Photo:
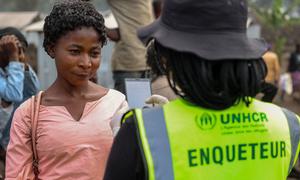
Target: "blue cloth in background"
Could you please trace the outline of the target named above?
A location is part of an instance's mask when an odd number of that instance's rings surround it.
[[[34,95],[39,92],[40,88],[40,84],[36,74],[30,66],[27,67],[29,67],[28,71],[25,71],[24,74],[24,83],[21,84],[24,85],[24,89],[22,86],[23,92],[22,94],[23,98],[21,101],[14,103],[14,110],[12,114],[11,115],[10,119],[7,123],[2,133],[2,137],[0,140],[0,144],[5,150],[7,146],[9,141],[10,135],[10,129],[14,112],[19,106],[21,104],[33,95]]]
[[[23,97],[23,92],[24,72],[24,64],[16,61],[11,61],[13,62],[9,62],[8,66],[5,67],[5,72],[1,67],[0,70],[0,98],[6,100],[4,101],[13,102],[18,102],[22,101]]]

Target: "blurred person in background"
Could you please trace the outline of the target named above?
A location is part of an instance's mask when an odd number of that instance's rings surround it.
[[[128,108],[124,95],[116,90],[106,88],[94,83],[90,79],[96,72],[100,65],[102,48],[106,43],[106,34],[103,17],[90,2],[83,0],[65,1],[57,2],[50,13],[45,19],[44,30],[44,48],[50,57],[55,61],[57,76],[53,84],[43,92],[39,94],[41,98],[38,114],[36,133],[31,135],[33,127],[31,123],[34,119],[31,115],[32,105],[32,99],[25,101],[15,112],[11,128],[9,145],[7,149],[6,164],[6,179],[43,179],[47,180],[70,179],[102,179],[106,163],[115,132],[119,129],[120,123],[112,124],[111,121],[114,116],[124,113]],[[37,138],[34,141],[32,135]]]
[[[291,53],[289,60],[288,68],[288,72],[292,72],[291,73],[293,72],[300,71],[300,44],[296,44],[295,49],[295,51]]]
[[[9,132],[14,111],[20,104],[30,97],[38,92],[39,88],[39,82],[35,73],[27,62],[26,49],[27,51],[28,43],[23,34],[17,29],[13,27],[7,27],[0,30],[0,42],[2,49],[0,57],[2,73],[7,77],[7,90],[11,93],[17,92],[16,96],[11,96],[8,101],[4,98],[1,98],[0,119],[1,119],[0,128],[0,157],[1,161],[5,162],[5,150],[9,140]],[[11,98],[13,97],[19,97],[17,98]]]
[[[277,54],[271,51],[270,48],[269,49],[263,56],[263,60],[264,60],[267,67],[267,74],[265,80],[265,81],[262,86],[261,92],[264,94],[261,100],[267,102],[272,102],[276,95],[278,90],[278,86],[280,74],[280,67],[279,60]]]
[[[20,32],[16,35],[5,35],[6,30],[2,29],[0,31],[0,139],[4,138],[3,137],[3,131],[8,123],[12,115],[14,108],[14,104],[21,102],[23,98],[23,94],[24,72],[25,68],[24,67],[24,61],[25,57],[23,49],[24,45],[21,43],[25,41],[19,40],[18,37],[23,37]],[[0,146],[0,158],[1,162],[0,169],[0,173],[3,178],[4,172],[5,152],[5,148],[2,146]]]
[[[151,74],[151,79],[152,77],[151,84],[152,94],[155,95],[159,95],[165,97],[168,101],[173,100],[177,98],[176,94],[173,91],[168,81],[165,70],[164,70],[162,62],[160,59],[161,57],[158,55],[154,45],[154,41],[151,41],[147,46],[147,64],[150,68]],[[158,96],[153,96],[157,98],[155,99],[154,100],[152,95],[152,99],[150,99],[146,100],[146,103],[151,104],[157,104],[157,100],[160,105],[159,101]]]
[[[143,45],[138,38],[136,34],[137,29],[150,23],[154,20],[152,6],[152,0],[107,0],[111,8],[113,14],[118,24],[118,29],[108,29],[108,36],[111,40],[115,41],[115,45],[112,56],[111,60],[113,73],[113,78],[115,82],[114,88],[125,94],[125,78],[144,78],[148,76],[148,71],[146,63],[146,49]]]
[[[7,121],[2,121],[2,125],[0,129],[2,135],[0,139],[1,150],[0,157],[4,162],[5,160],[5,151],[9,141],[9,135],[13,114],[17,107],[26,100],[33,95],[34,95],[38,92],[40,88],[40,84],[36,74],[30,65],[27,63],[28,61],[26,53],[28,47],[28,43],[24,35],[17,28],[11,27],[7,27],[5,28],[0,30],[0,38],[4,39],[8,37],[16,37],[18,44],[18,50],[11,47],[9,51],[7,52],[11,51],[19,54],[15,58],[24,65],[23,75],[24,79],[21,83],[15,86],[14,88],[18,88],[19,85],[22,85],[22,99],[17,101],[12,101],[8,103],[11,104],[12,108],[10,111]],[[6,59],[14,59],[13,55],[12,54],[14,53],[5,53]]]
[[[146,44],[153,39],[158,57],[173,90],[180,98],[156,108],[135,109],[130,111],[123,116],[121,129],[115,139],[107,165],[104,180],[126,179],[135,180],[151,179],[156,180],[171,180],[175,179],[194,180],[219,180],[223,179],[230,180],[250,179],[261,180],[270,179],[285,180],[293,167],[297,158],[299,150],[300,131],[299,118],[296,114],[273,104],[260,101],[254,98],[260,90],[267,73],[266,65],[262,57],[267,50],[267,45],[264,40],[247,38],[246,25],[248,17],[248,8],[246,0],[230,0],[226,1],[214,0],[165,0],[161,17],[153,23],[143,28],[138,31],[139,37]]]
[[[290,73],[292,81],[293,86],[293,90],[292,95],[295,99],[299,100],[300,98],[300,44],[296,44],[295,49],[295,51],[290,55],[288,67],[288,72]]]
[[[11,102],[20,102],[23,98],[23,92],[24,72],[25,68],[23,62],[25,58],[23,47],[18,39],[15,35],[4,35],[3,32],[5,30],[1,30],[0,33],[0,90],[0,95],[1,101],[6,102],[4,103]]]

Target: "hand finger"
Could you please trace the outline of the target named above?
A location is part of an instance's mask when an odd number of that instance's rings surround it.
[[[147,98],[145,101],[146,104],[152,104],[156,103],[156,99],[151,96],[152,97]]]
[[[157,95],[152,95],[152,96],[146,99],[145,103],[148,104],[165,104],[169,102],[167,98],[163,96]]]
[[[152,98],[159,101],[167,102],[169,100],[165,97],[160,95],[155,94],[151,96],[153,97]]]
[[[6,36],[2,36],[1,40],[4,41],[10,40],[9,39],[13,36],[9,35],[4,35]]]
[[[19,41],[17,37],[13,35],[5,35],[7,36],[3,36],[1,39],[2,43],[7,43],[12,42],[17,43]]]
[[[15,36],[7,36],[1,40],[0,45],[4,46],[8,46],[12,48],[17,49],[18,47],[18,42],[19,44],[18,38],[17,40]]]

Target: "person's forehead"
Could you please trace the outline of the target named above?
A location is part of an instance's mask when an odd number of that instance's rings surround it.
[[[95,41],[95,43],[101,43],[101,37],[97,31],[92,27],[81,27],[83,28],[76,29],[72,31],[67,32],[66,34],[59,38],[59,39],[57,42],[57,43],[64,42],[64,43],[69,42],[69,43],[76,42],[90,41]]]

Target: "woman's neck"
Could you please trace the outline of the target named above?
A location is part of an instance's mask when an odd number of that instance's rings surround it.
[[[67,83],[68,82],[62,80],[56,79],[56,80],[53,84],[49,89],[50,90],[54,90],[56,92],[66,96],[73,97],[82,97],[87,95],[89,91],[90,82],[88,80],[86,83],[79,86],[71,85],[73,84]]]

